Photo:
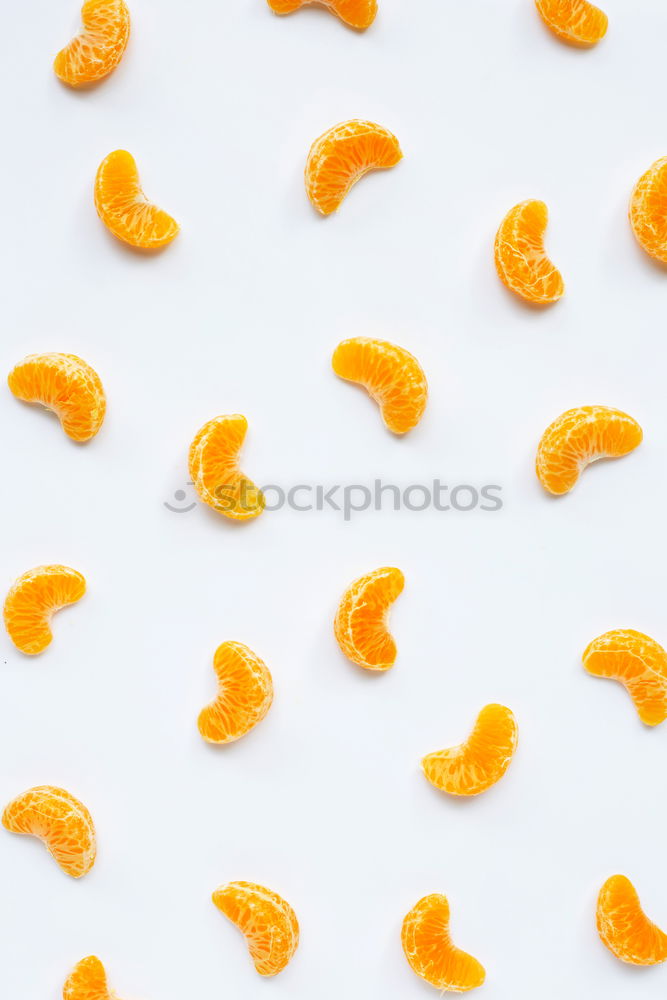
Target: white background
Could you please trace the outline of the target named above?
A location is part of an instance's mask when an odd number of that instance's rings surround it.
[[[622,687],[588,677],[579,662],[586,643],[608,628],[634,627],[667,642],[664,506],[667,492],[666,275],[635,246],[625,213],[636,177],[667,150],[664,85],[667,14],[662,0],[606,0],[610,33],[595,51],[568,50],[546,31],[529,0],[381,0],[378,22],[361,36],[314,8],[279,20],[258,0],[133,0],[133,36],[120,69],[94,91],[71,93],[51,74],[51,57],[79,25],[72,0],[33,0],[8,7],[3,16],[2,372],[34,351],[77,352],[99,371],[108,393],[108,417],[99,436],[84,448],[67,441],[54,417],[0,393],[2,588],[35,564],[63,561],[86,574],[89,595],[55,620],[55,643],[41,658],[25,659],[3,637],[0,679],[0,800],[37,783],[62,784],[89,805],[98,829],[99,857],[93,872],[79,883],[64,877],[39,842],[0,831],[0,995],[25,1000],[57,1000],[70,967],[89,952],[99,954],[120,997],[153,1000],[419,998],[435,994],[411,973],[399,946],[402,916],[426,892],[445,891],[452,903],[454,940],[486,964],[488,1000],[664,998],[667,970],[625,968],[602,948],[593,923],[597,890],[616,871],[633,878],[649,915],[667,927],[664,788],[667,731],[644,729]],[[260,483],[393,481],[502,484],[505,506],[501,513],[367,512],[344,524],[340,514],[276,512],[239,527],[203,508],[176,515],[163,506],[187,481],[186,449],[200,425],[217,414],[239,411],[250,420],[243,467]],[[543,429],[566,408],[595,402],[624,408],[645,427],[645,444],[631,457],[591,468],[571,495],[554,502],[540,490],[532,466]],[[402,441],[389,436],[366,394],[332,375],[329,358],[338,340],[355,335],[381,336],[413,350],[427,371],[432,395],[422,425]],[[333,219],[317,218],[303,192],[302,170],[310,144],[325,128],[350,117],[374,118],[397,133],[406,156],[399,168],[362,180]],[[464,739],[480,707],[493,700],[512,706],[521,726],[520,750],[504,781],[477,801],[453,802],[429,787],[418,769],[421,755]],[[206,747],[196,731],[197,712],[214,694],[212,652],[226,638],[246,642],[271,666],[276,690],[274,708],[252,735],[227,749]],[[342,658],[331,631],[340,593],[358,575],[386,563],[403,568],[407,585],[391,616],[400,658],[388,676],[366,676]],[[528,310],[501,287],[493,267],[492,238],[505,211],[530,196],[550,205],[549,251],[567,280],[566,299],[547,312]],[[101,158],[119,146],[134,152],[147,193],[180,220],[183,233],[161,256],[142,257],[114,241],[95,216],[91,184]],[[232,878],[259,881],[282,893],[298,911],[303,941],[288,970],[272,981],[256,976],[240,936],[209,902],[213,888]]]

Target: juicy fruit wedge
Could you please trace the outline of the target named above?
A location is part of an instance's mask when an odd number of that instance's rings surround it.
[[[167,246],[179,233],[179,225],[172,217],[147,200],[141,187],[136,163],[131,154],[123,150],[111,152],[102,162],[97,173],[94,192],[96,209],[101,220],[116,237],[133,247],[152,250]]]
[[[376,16],[378,7],[377,0],[267,0],[270,7],[275,13],[282,15],[291,13],[304,7],[316,4],[326,8],[336,15],[346,24],[359,30],[364,30],[372,24]]]
[[[397,139],[390,131],[375,123],[359,120],[350,120],[331,128],[316,140],[311,148],[305,168],[305,181],[307,194],[313,206],[323,215],[329,215],[337,210],[354,184],[369,171],[394,167],[402,158],[402,153]]]
[[[638,894],[629,879],[619,874],[609,878],[600,891],[597,906],[597,928],[602,941],[611,952],[623,962],[640,966],[651,966],[667,961],[667,935],[648,919],[642,910]]]
[[[608,26],[608,19],[606,14],[587,0],[536,0],[536,7],[544,21],[557,37],[570,44],[582,47],[589,47],[595,45],[605,36]]]
[[[655,726],[667,720],[667,653],[656,641],[641,632],[625,629],[611,630],[593,640],[584,651],[583,662],[586,670],[593,676],[614,679],[623,684],[633,701],[642,722],[650,726]]]
[[[600,459],[622,457],[633,451],[643,440],[643,432],[638,423],[631,417],[619,410],[602,406],[586,406],[566,411],[547,428],[538,446],[536,462],[536,473],[543,487],[553,495],[561,495],[570,491],[576,484],[582,471],[590,464]]]
[[[465,742],[458,746],[427,755],[422,761],[422,768],[428,781],[440,790],[456,796],[475,796],[487,790],[504,776],[512,760],[518,744],[518,727],[513,713],[503,705],[492,704],[485,707],[480,713],[471,734]]]
[[[9,832],[34,836],[42,840],[54,859],[63,871],[74,878],[81,878],[92,869],[96,856],[96,838],[92,818],[84,805],[66,790],[52,786],[39,786],[28,790],[8,804],[2,816],[2,824]]]
[[[196,435],[191,446],[189,456],[189,469],[191,478],[199,495],[205,503],[220,513],[234,520],[247,520],[255,518],[264,511],[265,501],[263,492],[239,470],[239,456],[247,431],[248,424],[244,416],[235,414],[219,416],[207,422]]]
[[[106,971],[100,960],[94,956],[89,956],[78,963],[68,978],[63,988],[63,1000],[118,1000],[117,995],[108,987]]]
[[[397,653],[396,645],[387,625],[388,614],[391,605],[401,593],[404,587],[404,576],[400,570],[392,567],[384,567],[363,576],[352,584],[344,594],[339,606],[334,623],[335,636],[344,654],[354,663],[366,669],[376,671],[386,671],[394,665]]]
[[[442,991],[466,992],[482,985],[486,975],[483,966],[473,957],[453,945],[450,933],[450,908],[446,895],[432,894],[421,899],[405,917],[402,928],[402,944],[407,959],[414,972],[427,982]]]
[[[425,375],[416,358],[402,348],[384,341],[360,337],[347,340],[338,345],[332,359],[333,369],[341,378],[361,384],[380,405],[383,420],[388,429],[397,434],[404,434],[418,424],[426,407],[428,387]]]
[[[667,156],[655,162],[642,176],[634,188],[630,202],[629,217],[634,234],[640,246],[653,258],[663,263],[667,263]]]
[[[263,719],[271,706],[273,698],[273,686],[271,674],[261,659],[245,645],[235,642],[226,642],[218,647],[214,659],[214,669],[218,680],[219,690],[217,698],[200,713],[198,723],[200,733],[206,741],[218,744],[230,743],[242,737]]]
[[[295,911],[281,896],[260,885],[248,882],[236,881],[219,887],[213,894],[213,903],[245,936],[250,955],[258,974],[268,977],[276,975],[284,969],[294,954],[299,942],[299,927]]]
[[[78,87],[99,81],[114,70],[123,56],[130,35],[130,18],[128,8],[124,0],[87,0],[82,7],[81,14],[83,29],[55,58],[54,69],[57,76],[69,86]]]
[[[24,654],[33,655],[41,653],[51,642],[53,637],[50,625],[51,617],[56,611],[81,599],[85,593],[86,586],[84,576],[69,567],[57,564],[33,568],[18,578],[8,593],[4,606],[4,619],[7,631],[15,646]]]
[[[498,231],[495,242],[495,261],[498,275],[506,287],[528,302],[534,305],[546,305],[557,301],[564,295],[564,283],[561,275],[545,253],[544,236],[548,221],[548,209],[544,202],[536,200],[527,200],[515,206],[505,217]]]
[[[86,442],[96,435],[102,424],[106,410],[106,401],[103,387],[97,372],[75,355],[54,353],[29,356],[14,368],[8,377],[8,384],[11,391],[17,398],[26,402],[42,404],[56,413],[66,434],[76,442]]]

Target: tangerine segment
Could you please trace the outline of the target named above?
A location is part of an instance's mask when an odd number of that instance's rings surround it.
[[[611,630],[593,640],[584,651],[583,662],[586,670],[593,676],[614,679],[623,684],[633,701],[642,722],[650,726],[655,726],[667,720],[667,653],[656,641],[643,633],[627,629]]]
[[[99,216],[107,227],[117,238],[134,247],[146,249],[158,249],[170,243],[179,232],[179,225],[172,217],[147,200],[141,187],[136,162],[129,152],[117,149],[105,158],[98,169],[94,189],[95,204]]]
[[[404,575],[398,568],[383,567],[365,575],[353,583],[346,591],[339,605],[334,624],[335,635],[342,651],[352,662],[368,670],[385,671],[394,665],[397,653],[396,644],[388,629],[387,621],[390,606],[401,593],[404,587]]]
[[[428,388],[426,377],[416,358],[402,348],[384,341],[360,337],[343,341],[335,350],[332,361],[333,371],[342,378],[363,385],[380,406],[383,420],[388,429],[397,434],[404,434],[418,424],[426,407]]]
[[[215,510],[234,520],[250,520],[261,514],[265,506],[265,499],[261,490],[239,470],[239,456],[247,431],[248,424],[245,416],[234,414],[219,416],[209,421],[199,430],[190,447],[189,460],[190,476],[201,499]]]
[[[106,972],[100,960],[94,956],[89,956],[78,963],[63,986],[63,1000],[118,1000],[115,993],[110,990],[108,986]]]
[[[620,960],[633,965],[648,966],[659,964],[667,960],[667,935],[648,919],[642,910],[638,894],[629,879],[621,875],[615,875],[606,882],[600,891],[597,906],[597,926],[600,937],[608,949]]]
[[[537,305],[551,304],[561,298],[565,291],[562,276],[545,253],[544,236],[548,221],[548,209],[544,202],[536,200],[527,200],[515,206],[505,217],[498,231],[495,242],[495,261],[498,275],[505,286],[528,302]]]
[[[28,571],[18,578],[9,591],[4,604],[4,619],[6,628],[13,643],[20,651],[28,655],[40,654],[51,642],[53,637],[50,625],[52,615],[63,607],[77,602],[84,596],[86,587],[85,579],[80,573],[68,567],[58,564],[38,567]]]
[[[608,18],[606,14],[587,0],[536,0],[536,7],[544,21],[557,37],[566,42],[576,46],[587,47],[595,45],[605,36],[608,26]]]
[[[637,422],[622,411],[604,406],[586,406],[566,411],[551,424],[544,433],[538,446],[536,462],[536,473],[543,487],[552,494],[561,495],[570,491],[576,484],[582,471],[591,463],[603,458],[618,458],[626,455],[638,447],[643,438],[643,431]]]
[[[262,660],[246,646],[237,642],[226,642],[218,647],[214,657],[214,669],[218,680],[219,690],[217,698],[200,713],[198,722],[199,730],[203,738],[210,743],[223,744],[230,743],[245,735],[265,717],[273,701],[273,684],[271,674]]]
[[[8,385],[14,396],[26,402],[39,403],[58,414],[63,429],[68,436],[78,442],[88,441],[97,434],[103,422],[106,410],[106,399],[101,381],[94,369],[75,355],[55,353],[31,355],[16,366],[8,376]]]
[[[52,786],[39,786],[28,790],[8,804],[3,813],[2,822],[6,829],[14,833],[34,836],[42,840],[56,862],[65,873],[79,879],[92,869],[96,856],[96,838],[92,819],[86,807],[66,790]]]
[[[413,971],[424,980],[442,991],[466,992],[484,984],[486,973],[482,965],[473,957],[453,945],[450,933],[450,908],[446,895],[432,894],[421,899],[405,917],[402,928],[402,943],[405,955]]]
[[[249,951],[257,972],[263,976],[274,976],[284,969],[294,954],[299,942],[299,927],[295,911],[281,896],[262,886],[251,882],[237,881],[219,887],[213,894],[213,903],[245,936]]]
[[[456,796],[475,796],[487,790],[504,776],[512,760],[518,744],[518,727],[513,713],[503,705],[492,704],[486,706],[479,714],[472,732],[466,741],[460,745],[427,755],[422,761],[422,769],[428,781],[440,790]]]
[[[667,157],[663,157],[655,162],[638,181],[631,196],[629,215],[632,228],[637,241],[647,254],[663,263],[667,263]]]
[[[337,210],[354,184],[370,170],[394,167],[403,157],[397,138],[381,125],[361,120],[351,120],[335,126],[318,138],[312,145],[305,168],[305,181],[308,197],[315,208],[323,215],[329,215]]]
[[[124,53],[130,35],[130,17],[128,8],[124,0],[86,0],[81,11],[83,31],[75,37],[57,55],[54,62],[55,73],[63,82],[73,87],[78,87],[98,81],[113,71],[119,63]]]
[[[359,30],[364,30],[372,24],[376,16],[378,7],[377,0],[268,0],[270,8],[276,13],[282,15],[291,13],[305,6],[317,4],[326,8],[336,15],[346,24]]]

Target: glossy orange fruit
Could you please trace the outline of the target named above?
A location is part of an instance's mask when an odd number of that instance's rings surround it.
[[[640,246],[653,258],[663,263],[667,263],[667,157],[663,157],[655,162],[640,178],[633,191],[630,204],[629,217],[634,234]]]
[[[252,960],[258,973],[267,977],[276,975],[286,967],[298,946],[299,938],[299,927],[295,911],[281,896],[262,886],[251,882],[237,881],[219,887],[213,894],[213,903],[244,935]]]
[[[89,956],[78,963],[68,978],[63,988],[63,1000],[118,1000],[116,993],[109,988],[105,969],[100,960],[94,956]]]
[[[584,651],[583,662],[586,670],[593,676],[614,679],[623,684],[633,700],[641,721],[650,726],[658,725],[667,719],[667,653],[656,641],[643,633],[627,629],[616,629],[608,632],[593,640]]]
[[[8,384],[11,391],[18,399],[31,403],[39,403],[56,413],[66,434],[76,442],[86,442],[96,435],[102,424],[106,410],[106,399],[101,381],[94,369],[75,355],[55,353],[28,356],[12,370],[8,377]]]
[[[394,665],[397,653],[396,644],[388,629],[387,619],[390,607],[404,589],[404,576],[400,570],[392,567],[383,567],[365,575],[353,583],[346,591],[339,605],[334,624],[335,635],[342,651],[352,662],[368,670],[385,671]]]
[[[383,420],[388,429],[397,434],[404,434],[418,424],[426,407],[428,392],[427,380],[419,362],[405,349],[384,341],[359,337],[346,340],[339,344],[334,353],[332,363],[335,373],[343,379],[361,384],[379,404]]]
[[[495,261],[498,275],[505,286],[529,303],[542,306],[555,302],[563,296],[565,290],[562,276],[546,254],[544,243],[544,237],[548,221],[548,209],[544,202],[536,200],[527,200],[515,206],[505,217],[497,233],[495,244]]]
[[[246,734],[265,717],[273,701],[273,686],[271,674],[262,660],[246,646],[237,642],[224,642],[216,651],[214,658],[214,669],[218,680],[219,692],[215,700],[201,711],[198,722],[199,730],[203,738],[210,743],[223,744],[235,741]]]
[[[643,440],[643,432],[638,423],[631,417],[619,410],[602,406],[586,406],[566,411],[551,424],[544,433],[538,447],[536,462],[536,473],[543,487],[552,494],[559,495],[569,492],[576,484],[582,471],[590,464],[600,459],[622,457],[634,450]]]
[[[260,489],[239,470],[239,455],[246,436],[248,425],[245,417],[238,414],[219,416],[207,422],[199,431],[192,442],[189,455],[189,469],[191,478],[199,495],[204,502],[217,511],[234,520],[250,520],[261,514],[265,506],[265,498]]]
[[[605,36],[608,26],[608,16],[587,0],[536,0],[536,6],[543,20],[556,36],[568,43],[576,46],[587,47],[595,45]]]
[[[421,899],[405,917],[402,928],[402,944],[407,959],[414,972],[428,983],[443,991],[466,992],[484,984],[486,974],[482,965],[473,957],[454,946],[450,932],[450,909],[447,897],[441,894],[431,894]]]
[[[20,795],[7,805],[2,816],[3,826],[12,833],[31,835],[43,841],[53,858],[65,873],[79,879],[92,869],[96,856],[96,838],[93,822],[89,812],[81,802],[64,789],[46,785],[32,788]]]
[[[472,732],[465,742],[457,746],[427,755],[422,761],[422,769],[428,781],[440,790],[456,796],[475,796],[487,790],[504,776],[514,756],[518,743],[518,726],[511,710],[499,704],[489,704],[479,714]]]
[[[98,169],[95,183],[94,196],[98,215],[110,231],[122,241],[136,248],[154,250],[164,247],[174,239],[179,231],[179,225],[172,217],[147,200],[141,187],[136,163],[131,154],[123,150],[116,150],[105,158]]]
[[[349,120],[328,130],[313,143],[306,163],[305,174],[306,191],[313,206],[323,215],[329,215],[337,210],[354,184],[369,171],[393,167],[401,160],[403,155],[396,137],[386,129],[375,123],[359,120]]]
[[[346,24],[359,30],[364,30],[372,24],[376,16],[378,7],[377,0],[268,0],[269,7],[276,13],[282,15],[291,13],[305,6],[317,4],[326,8],[336,15]]]
[[[125,51],[130,33],[130,17],[128,8],[124,0],[86,0],[81,11],[83,30],[60,51],[54,61],[54,72],[63,82],[73,87],[78,87],[99,81],[113,71],[119,63]]]
[[[53,637],[50,625],[52,615],[63,607],[75,603],[84,596],[86,587],[85,580],[81,574],[66,566],[57,564],[37,567],[28,571],[18,578],[9,591],[4,604],[4,619],[7,631],[15,646],[22,652],[29,655],[41,653],[51,642]]]
[[[622,961],[633,965],[648,966],[659,964],[667,960],[667,935],[651,922],[643,912],[637,892],[629,879],[621,875],[615,875],[606,882],[600,891],[597,906],[597,926],[602,941],[611,952]]]

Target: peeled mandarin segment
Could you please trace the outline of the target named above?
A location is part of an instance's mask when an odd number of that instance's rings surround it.
[[[3,825],[9,832],[34,836],[42,840],[54,859],[63,871],[74,878],[80,878],[92,869],[96,856],[96,838],[92,818],[84,805],[66,790],[52,786],[38,786],[27,791],[8,804],[2,816]]]
[[[303,7],[316,4],[328,9],[348,25],[359,30],[364,30],[372,24],[376,16],[378,7],[377,0],[268,0],[269,6],[275,13],[283,15],[291,13]]]
[[[352,120],[333,127],[316,140],[311,148],[305,168],[305,181],[308,197],[317,211],[325,216],[337,211],[353,185],[370,170],[394,167],[402,158],[402,153],[397,139],[391,132],[379,125],[368,121]]]
[[[667,263],[667,156],[655,162],[652,166],[640,179],[634,189],[631,199],[629,213],[631,225],[636,239],[645,252],[655,259],[663,263]]]
[[[130,15],[124,0],[88,0],[84,4],[81,13],[83,29],[55,58],[54,69],[57,76],[69,86],[78,87],[101,80],[114,70],[123,56],[130,35]]]
[[[197,434],[190,447],[189,460],[190,476],[201,499],[208,505],[220,513],[234,520],[247,520],[255,518],[264,511],[265,501],[263,492],[239,470],[239,455],[246,436],[248,424],[244,416],[236,414],[216,417],[205,424]]]
[[[487,790],[504,776],[512,760],[518,744],[518,727],[513,713],[504,706],[493,704],[485,707],[480,713],[470,737],[461,745],[428,755],[422,761],[422,768],[427,779],[438,789],[454,796],[475,796]]]
[[[417,360],[407,351],[388,342],[366,338],[353,338],[338,345],[332,359],[333,370],[342,378],[363,385],[380,406],[383,420],[388,429],[397,434],[404,434],[418,424],[426,407],[428,387],[425,375]]]
[[[105,969],[100,960],[94,956],[89,956],[78,963],[63,986],[63,1000],[117,1000],[116,995],[109,990]]]
[[[248,882],[239,881],[229,883],[217,889],[213,894],[213,903],[245,936],[250,955],[258,973],[263,976],[274,976],[284,969],[294,954],[299,942],[299,927],[295,911],[282,897],[263,886]]]
[[[51,617],[56,611],[81,599],[85,593],[86,586],[84,577],[76,571],[63,565],[51,565],[34,568],[19,577],[10,590],[4,603],[4,618],[7,631],[15,646],[26,655],[39,655],[51,642],[53,637],[50,625]]]
[[[667,935],[648,919],[642,909],[638,895],[632,883],[625,876],[617,875],[607,880],[599,894],[597,906],[597,928],[602,941],[611,952],[623,962],[640,966],[651,966],[667,961]]]
[[[582,471],[591,463],[600,459],[622,457],[633,451],[643,440],[643,432],[638,423],[631,417],[619,410],[602,406],[587,406],[566,411],[547,428],[538,446],[536,462],[536,473],[543,487],[553,495],[561,495],[570,491],[577,482]]]
[[[96,435],[102,424],[106,410],[106,399],[100,378],[91,367],[75,355],[53,353],[29,356],[14,368],[7,378],[10,391],[19,399],[31,403],[40,403],[56,413],[66,434],[76,442],[86,442]]]
[[[261,659],[245,645],[235,642],[225,642],[217,649],[214,659],[214,668],[218,680],[219,692],[217,698],[200,713],[198,723],[200,733],[205,740],[211,743],[222,744],[230,743],[244,736],[265,717],[273,701],[273,686],[271,674]]]
[[[111,232],[122,241],[134,247],[145,249],[158,249],[170,243],[179,232],[179,225],[172,217],[147,200],[141,187],[136,163],[132,155],[122,149],[111,153],[102,161],[97,173],[94,192],[96,209],[100,218]]]
[[[495,242],[495,261],[498,275],[505,286],[533,305],[548,305],[560,299],[564,293],[563,278],[545,253],[544,236],[548,221],[548,209],[543,201],[527,200],[517,205],[507,214],[498,231]]]
[[[341,600],[334,623],[335,636],[343,653],[354,663],[368,670],[383,671],[390,669],[395,663],[397,652],[395,642],[388,629],[387,619],[390,607],[404,589],[404,577],[400,569],[385,567],[365,575],[350,586]]]
[[[460,950],[453,945],[450,933],[450,908],[447,898],[440,894],[433,894],[422,898],[404,919],[402,929],[402,944],[407,959],[414,972],[427,982],[442,991],[466,992],[484,984],[486,974],[482,965],[472,956]]]
[[[587,0],[536,0],[536,7],[544,21],[557,37],[570,44],[582,47],[589,47],[595,45],[605,36],[608,26],[608,19],[606,14]]]
[[[667,720],[667,653],[657,642],[645,634],[632,630],[620,629],[610,631],[598,637],[589,644],[583,655],[584,668],[594,676],[617,680],[625,687],[633,701],[642,722],[650,726],[655,726]]]

